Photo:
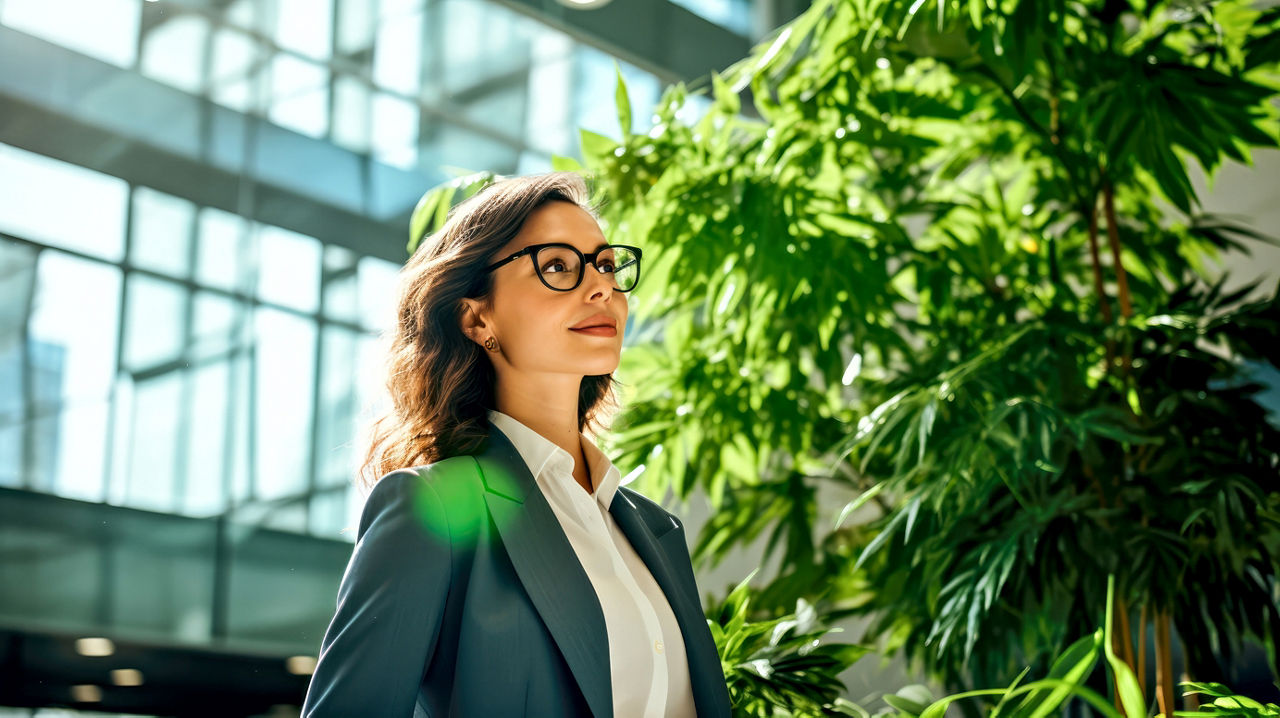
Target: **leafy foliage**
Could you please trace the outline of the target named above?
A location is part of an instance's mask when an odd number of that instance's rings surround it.
[[[845,688],[836,676],[863,655],[868,650],[858,645],[822,642],[827,633],[842,630],[822,626],[812,606],[802,599],[798,601],[795,612],[775,619],[755,622],[749,621],[747,611],[750,601],[749,581],[755,574],[754,570],[715,607],[711,609],[709,624],[722,660],[735,716],[816,715],[850,715],[839,707],[848,703],[839,697]]]
[[[1078,640],[1054,660],[1048,675],[1044,678],[1026,683],[1021,683],[1030,668],[1026,669],[1006,688],[973,690],[933,700],[927,691],[911,690],[883,697],[892,710],[876,714],[902,718],[942,718],[948,706],[958,701],[981,697],[988,698],[995,702],[987,715],[991,718],[1041,718],[1056,713],[1070,698],[1084,699],[1101,714],[1110,718],[1146,718],[1148,714],[1134,677],[1127,665],[1115,655],[1111,648],[1114,638],[1111,617],[1115,594],[1114,576],[1109,576],[1107,591],[1107,617],[1104,627]],[[1216,699],[1194,711],[1176,711],[1175,715],[1184,718],[1203,716],[1228,716],[1255,717],[1280,715],[1277,705],[1261,703],[1245,696],[1238,695],[1222,684],[1184,682],[1185,694],[1205,694]],[[1104,698],[1083,684],[1083,680],[1094,668],[1100,654],[1104,654],[1109,667],[1123,677],[1122,712],[1108,704]],[[858,715],[870,715],[863,707],[855,706]]]
[[[751,601],[756,619],[784,614],[802,597],[831,620],[858,611],[875,617],[866,637],[917,660],[952,686],[998,685],[1022,665],[1053,674],[1052,655],[1071,654],[1070,637],[1089,634],[1115,573],[1118,636],[1150,617],[1170,616],[1186,646],[1192,675],[1206,682],[1241,639],[1261,640],[1275,663],[1280,614],[1275,597],[1280,545],[1280,434],[1257,401],[1249,370],[1277,364],[1280,294],[1257,302],[1210,279],[1210,260],[1268,238],[1202,209],[1187,170],[1193,160],[1209,175],[1226,160],[1249,163],[1251,147],[1276,147],[1280,11],[1237,0],[1177,2],[1130,0],[814,0],[812,7],[710,83],[711,109],[692,121],[683,115],[690,89],[680,83],[665,90],[647,133],[630,133],[632,109],[619,82],[620,140],[583,131],[584,166],[611,202],[605,217],[611,239],[646,246],[645,279],[629,299],[642,334],[624,352],[620,378],[631,388],[610,441],[622,465],[644,466],[641,488],[657,495],[705,490],[716,510],[696,540],[695,559],[712,564],[761,535],[783,568]],[[830,524],[819,496],[856,495]]]

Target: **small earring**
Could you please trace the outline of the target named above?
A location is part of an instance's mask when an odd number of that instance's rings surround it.
[[[495,340],[491,336],[484,341],[484,345],[488,350],[493,351],[497,351],[498,346]]]

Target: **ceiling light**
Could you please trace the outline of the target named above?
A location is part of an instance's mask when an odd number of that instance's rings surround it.
[[[286,658],[286,670],[290,673],[296,675],[312,675],[317,664],[317,658],[306,655],[297,655]]]
[[[118,686],[138,686],[143,684],[143,676],[142,672],[136,669],[128,668],[123,669],[115,669],[110,672],[111,678],[113,683]]]
[[[76,702],[100,702],[102,699],[102,692],[99,686],[91,684],[77,684],[70,687],[73,700]]]
[[[77,639],[75,643],[75,648],[78,653],[85,656],[111,656],[114,652],[114,644],[110,639],[102,637],[87,637],[85,638]]]

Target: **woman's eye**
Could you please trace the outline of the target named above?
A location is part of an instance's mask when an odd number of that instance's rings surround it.
[[[555,261],[547,263],[543,268],[544,273],[551,267],[556,266],[564,266],[564,263],[560,261]],[[565,271],[564,269],[560,271]]]

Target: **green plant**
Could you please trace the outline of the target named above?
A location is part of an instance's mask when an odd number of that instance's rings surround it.
[[[1115,597],[1115,576],[1108,576],[1104,627],[1076,641],[1054,660],[1046,678],[1022,683],[1030,668],[1026,667],[1008,687],[967,691],[933,700],[926,692],[913,691],[909,697],[900,694],[883,696],[892,709],[893,718],[942,718],[950,704],[981,697],[987,701],[989,718],[1042,718],[1057,713],[1068,700],[1079,697],[1108,718],[1145,718],[1149,715],[1137,679],[1126,662],[1116,655],[1111,647],[1115,640],[1113,622]],[[1195,711],[1178,711],[1173,715],[1185,718],[1208,716],[1243,716],[1255,717],[1280,715],[1278,707],[1238,695],[1222,684],[1184,682],[1185,694],[1206,694],[1216,699]],[[1101,653],[1120,686],[1120,709],[1114,708],[1100,695],[1083,684],[1083,680],[1094,670]],[[870,715],[864,708],[855,707],[859,715]]]
[[[708,622],[721,657],[735,716],[763,717],[780,715],[827,716],[849,715],[840,694],[845,689],[837,675],[867,652],[866,648],[852,644],[829,643],[822,641],[828,634],[842,629],[823,626],[812,605],[800,598],[794,613],[763,621],[748,621],[750,594],[749,582],[758,571],[752,571],[719,604],[710,609]]]

